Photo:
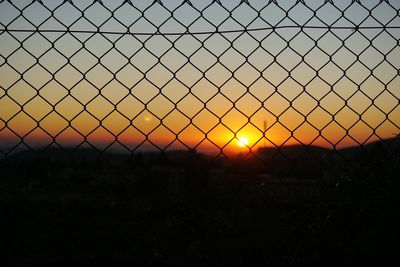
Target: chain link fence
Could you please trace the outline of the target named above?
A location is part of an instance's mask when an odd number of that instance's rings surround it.
[[[400,168],[400,0],[75,0],[0,0],[0,229],[2,229],[0,246],[6,266],[56,265],[79,262],[148,265],[232,265],[313,266],[330,264],[388,262],[397,255],[393,244],[398,231],[397,220],[400,186],[397,178]],[[391,154],[379,150],[383,143],[394,149]],[[177,161],[167,161],[172,154]]]
[[[399,133],[400,125],[400,1],[343,1],[255,1],[196,1],[161,0],[151,1],[46,1],[0,1],[0,152],[2,161],[20,150],[45,151],[53,147],[62,149],[92,147],[101,153],[109,151],[134,153],[142,151],[194,150],[218,156],[230,156],[239,154],[260,156],[263,148],[281,148],[293,145],[326,147],[334,150],[353,145],[361,145],[377,140],[386,140]]]

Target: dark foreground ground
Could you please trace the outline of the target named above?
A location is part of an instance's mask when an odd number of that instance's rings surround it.
[[[115,168],[100,161],[73,161],[67,163],[63,160],[46,158],[15,162],[3,167],[0,189],[0,242],[1,266],[96,266],[103,264],[110,266],[360,266],[397,266],[399,251],[400,183],[398,178],[400,154],[396,151],[389,154],[365,155],[340,164],[330,162],[330,169],[320,172],[317,179],[303,179],[300,184],[292,177],[280,177],[240,170],[227,170],[220,166],[191,163],[187,164],[134,162]]]

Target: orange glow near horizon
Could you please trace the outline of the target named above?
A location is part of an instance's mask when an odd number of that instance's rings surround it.
[[[52,144],[54,135],[56,143],[66,147],[87,142],[101,149],[105,148],[111,145],[119,150],[124,151],[126,147],[133,150],[142,150],[167,149],[172,150],[194,148],[200,152],[204,153],[217,154],[221,152],[220,147],[227,154],[238,153],[248,149],[254,152],[261,147],[289,146],[299,144],[299,140],[304,144],[332,148],[332,143],[338,142],[336,148],[343,148],[356,145],[358,140],[363,140],[367,143],[380,139],[375,136],[369,137],[369,132],[352,132],[356,141],[334,128],[324,131],[324,136],[319,136],[312,131],[295,132],[294,138],[278,124],[271,126],[266,132],[267,139],[263,138],[263,132],[253,126],[245,127],[235,135],[239,138],[234,138],[235,134],[225,126],[219,125],[212,130],[206,135],[197,128],[190,124],[182,131],[176,134],[158,121],[153,125],[146,125],[148,132],[140,131],[131,125],[122,124],[118,119],[109,124],[103,123],[103,127],[95,123],[91,124],[83,120],[80,124],[73,123],[74,129],[66,124],[52,120],[49,124],[45,121],[39,124],[44,130],[38,128],[26,118],[17,123],[12,123],[8,125],[15,133],[4,127],[0,132],[0,146],[17,144],[22,140],[15,135],[16,133],[23,137],[23,141],[32,147]],[[394,126],[378,131],[385,138],[391,138],[395,132]],[[150,124],[157,119],[146,120],[147,117],[140,117],[144,124]]]
[[[29,101],[23,107],[23,111],[7,94],[0,99],[0,146],[13,146],[21,141],[18,135],[31,146],[51,144],[53,140],[62,145],[72,145],[87,142],[104,149],[112,144],[123,150],[125,145],[128,149],[137,149],[138,145],[145,144],[143,148],[170,149],[182,149],[193,148],[206,153],[221,153],[220,147],[224,153],[239,153],[245,148],[255,151],[260,147],[286,146],[299,144],[312,145],[330,148],[342,148],[375,141],[381,138],[390,138],[399,131],[400,119],[400,107],[391,102],[381,100],[384,111],[392,109],[387,119],[378,109],[365,112],[362,116],[363,121],[358,121],[359,117],[347,108],[341,110],[333,117],[320,107],[332,112],[341,108],[336,107],[330,102],[323,102],[308,115],[304,116],[298,112],[306,114],[317,105],[316,101],[294,101],[293,105],[298,111],[287,107],[283,99],[273,95],[265,100],[261,95],[272,90],[256,84],[248,89],[252,94],[247,93],[237,100],[234,109],[231,103],[219,94],[210,99],[206,98],[205,91],[212,91],[212,86],[204,87],[202,91],[194,91],[197,97],[203,97],[208,110],[190,94],[178,102],[175,109],[173,104],[159,96],[148,103],[146,107],[130,95],[113,106],[101,95],[89,102],[85,109],[70,95],[59,101],[56,94],[49,97],[46,93],[51,87]],[[8,91],[9,95],[21,101],[24,93],[33,89],[27,86],[13,86]],[[225,96],[248,90],[232,83],[230,90],[225,89]],[[55,110],[41,98],[55,99]],[[361,108],[362,102],[349,103],[353,109]],[[84,103],[83,96],[76,93],[75,97]],[[268,123],[264,138],[263,121]],[[175,91],[184,91],[186,87],[182,86]],[[377,127],[374,135],[371,127]],[[164,89],[160,92],[168,93]],[[311,91],[311,87],[305,89]]]
[[[160,94],[145,106],[136,99],[136,95],[128,95],[114,105],[107,101],[112,95],[100,95],[91,100],[85,100],[83,95],[75,93],[74,97],[47,93],[56,88],[52,85],[41,91],[39,96],[26,101],[26,93],[32,91],[31,87],[18,85],[11,87],[0,100],[0,145],[12,147],[22,140],[18,137],[23,137],[23,141],[32,146],[51,144],[53,140],[62,145],[72,145],[87,142],[103,149],[109,146],[136,150],[143,143],[143,149],[184,149],[193,148],[206,153],[233,153],[242,152],[245,147],[254,152],[260,147],[286,146],[299,144],[312,145],[328,148],[343,148],[391,137],[399,132],[400,118],[400,106],[387,94],[377,98],[375,102],[380,104],[382,110],[389,113],[388,118],[376,108],[364,112],[361,118],[348,108],[341,109],[344,104],[339,101],[335,103],[322,100],[319,104],[307,95],[317,91],[311,86],[306,87],[307,92],[300,95],[293,103],[293,108],[287,107],[288,103],[273,90],[281,91],[270,87],[256,83],[247,90],[236,83],[229,83],[232,87],[224,89],[224,95],[217,94],[210,98],[206,93],[216,89],[209,85],[191,92],[207,104],[203,104],[191,94],[179,100],[175,107],[172,102],[173,95],[168,95],[170,89],[159,90],[172,100],[168,100]],[[363,107],[367,105],[360,100],[347,102],[353,110],[361,112]],[[235,107],[226,97],[231,97],[234,102],[237,91],[243,97],[236,99]],[[23,112],[11,97],[24,104]],[[179,91],[186,92],[187,88],[182,86],[174,89],[175,93]],[[116,91],[115,86],[101,91]],[[83,103],[87,102],[85,109],[76,99]],[[264,135],[264,120],[268,125]],[[89,86],[84,90],[98,90]],[[55,105],[54,109],[43,98]],[[145,88],[137,88],[136,91],[145,91]],[[333,118],[328,112],[337,113]],[[400,79],[396,79],[396,85],[400,85]],[[376,127],[375,134],[372,127]]]

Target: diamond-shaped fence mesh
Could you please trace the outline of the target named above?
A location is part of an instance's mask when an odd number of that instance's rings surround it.
[[[163,151],[181,149],[196,150],[216,156],[251,155],[260,156],[260,148],[296,145],[307,146],[319,146],[335,149],[387,139],[398,133],[400,128],[400,2],[387,0],[333,1],[251,1],[197,1],[160,0],[156,1],[64,1],[27,1],[2,0],[0,4],[0,153],[3,160],[24,149],[41,152],[52,147],[77,149],[87,146],[97,149],[100,153],[107,151],[135,153],[141,151]]]

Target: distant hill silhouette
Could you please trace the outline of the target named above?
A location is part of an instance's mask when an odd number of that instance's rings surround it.
[[[341,167],[353,164],[369,164],[372,162],[377,162],[384,161],[387,156],[392,153],[400,150],[400,139],[396,138],[373,142],[362,146],[358,146],[336,150],[315,146],[295,145],[291,146],[259,148],[254,156],[231,161],[222,159],[222,166],[234,166],[233,171],[254,172],[265,172],[280,176],[307,177],[311,175],[317,176],[321,176],[327,166],[331,168]],[[83,167],[85,163],[99,164],[106,161],[117,162],[125,164],[155,166],[161,165],[173,167],[179,167],[191,165],[194,160],[208,161],[210,162],[216,159],[209,157],[205,154],[200,154],[195,151],[183,150],[175,150],[160,152],[148,151],[150,152],[137,152],[133,154],[112,152],[102,152],[92,148],[81,148],[77,149],[65,148],[49,148],[45,150],[30,151],[24,150],[8,156],[6,162],[12,165],[17,164],[21,166],[26,163],[35,164],[39,162],[43,165],[49,163],[63,166],[80,163]],[[214,165],[210,163],[208,167],[212,169]]]
[[[265,157],[270,158],[279,158],[281,157],[289,159],[306,159],[313,158],[326,157],[331,154],[333,150],[327,148],[316,146],[294,145],[289,146],[260,148],[258,152]],[[379,140],[364,145],[356,146],[349,147],[336,150],[334,151],[338,154],[340,154],[346,157],[353,157],[357,156],[362,152],[375,152],[378,148],[384,151],[391,152],[400,149],[400,138],[391,138],[389,139]]]
[[[285,157],[289,159],[296,159],[301,158],[305,156],[318,157],[320,157],[330,152],[331,150],[326,148],[315,146],[292,145],[288,146],[278,147],[272,147],[260,148],[258,151],[259,154],[267,158],[280,157]]]

